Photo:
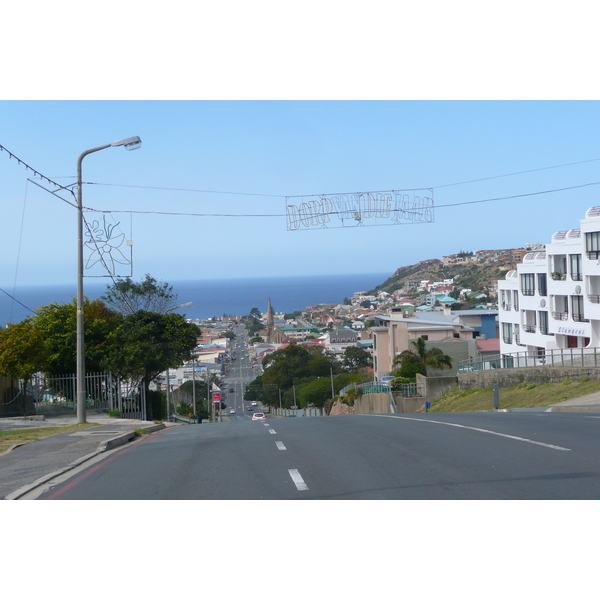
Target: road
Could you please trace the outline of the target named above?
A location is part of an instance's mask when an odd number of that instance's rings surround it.
[[[229,422],[176,427],[149,436],[112,454],[42,494],[39,498],[52,499],[444,499],[600,499],[600,465],[598,443],[600,417],[577,413],[483,413],[399,415],[370,415],[252,420],[245,414]]]
[[[245,419],[245,411],[251,417],[252,413],[247,410],[248,404],[243,401],[244,394],[246,386],[256,378],[256,373],[253,367],[248,350],[248,340],[245,326],[241,325],[235,325],[233,331],[236,336],[232,341],[230,352],[231,358],[226,379],[225,392],[226,399],[224,400],[227,405],[227,413],[233,408],[235,411],[235,415],[229,415],[234,420]]]

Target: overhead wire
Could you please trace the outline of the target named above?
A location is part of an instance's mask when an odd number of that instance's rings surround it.
[[[170,216],[242,218],[281,218],[287,216],[283,213],[263,214],[195,213],[162,211],[102,210],[82,206],[83,210],[90,212],[142,214],[152,214]],[[86,185],[106,186],[186,192],[281,198],[296,198],[304,196],[290,196],[275,194],[265,194],[242,192],[233,192],[184,188],[152,186],[143,186],[124,184],[114,184],[98,182],[85,182]],[[515,199],[599,185],[600,182],[590,182],[584,184],[501,197],[437,205],[433,208],[443,208],[498,201]],[[439,189],[494,179],[519,175],[599,161],[600,158],[586,160],[493,176],[436,186],[428,189]],[[15,158],[19,164],[25,166],[26,170],[30,170],[42,180],[54,185],[58,189],[67,191],[75,198],[75,194],[71,186],[62,186],[52,179],[45,176],[0,144],[0,151],[6,152],[11,159]],[[106,263],[90,230],[89,224],[83,219],[91,237],[95,242],[102,264],[115,284],[115,278]],[[34,312],[5,291],[0,290],[27,309]],[[372,193],[389,193],[395,190],[389,190],[382,192],[369,192]],[[303,197],[324,196],[312,194]],[[331,215],[342,214],[333,211]],[[59,196],[56,197],[68,203],[68,202]],[[396,212],[400,209],[392,209],[391,212]],[[55,196],[55,192],[50,192]]]

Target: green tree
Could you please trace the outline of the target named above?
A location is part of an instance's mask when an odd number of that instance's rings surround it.
[[[113,285],[108,287],[103,299],[107,304],[119,312],[126,314],[134,313],[140,310],[159,313],[164,313],[170,308],[174,307],[178,296],[173,291],[173,287],[163,282],[159,283],[156,279],[147,274],[141,283],[134,283],[131,278],[117,279]]]
[[[60,304],[56,303],[40,307],[33,318],[35,329],[43,341],[43,357],[41,369],[46,375],[53,376],[76,373],[76,300],[71,303]],[[84,336],[85,358],[85,367],[87,372],[99,372],[104,370],[104,359],[108,348],[110,335],[119,327],[123,317],[116,312],[108,308],[101,299],[90,301],[84,298],[84,317],[85,331]]]
[[[296,391],[296,396],[300,406],[305,407],[311,405],[319,408],[323,407],[326,401],[332,399],[332,392],[331,379],[326,377],[322,377],[314,379]]]
[[[30,317],[20,322],[0,331],[0,373],[14,378],[23,380],[23,393],[22,398],[24,415],[28,413],[28,409],[26,397],[27,383],[35,373],[41,370],[44,361],[43,340],[35,326],[34,317]]]
[[[105,356],[103,364],[106,369],[124,378],[143,384],[147,392],[151,381],[168,368],[176,368],[191,358],[200,332],[197,326],[186,322],[183,316],[175,313],[165,314],[140,310],[132,314],[125,315],[120,325],[109,337],[109,351]],[[151,405],[147,409],[151,413]]]
[[[369,352],[364,349],[364,348],[356,346],[349,346],[344,350],[342,365],[349,370],[356,370],[358,369],[372,366],[372,358]]]
[[[413,377],[417,373],[427,376],[428,368],[443,369],[452,368],[452,361],[451,357],[445,354],[438,348],[426,349],[426,339],[422,336],[415,341],[412,341],[413,350],[406,350],[397,355],[394,359],[393,363],[393,367],[399,367],[399,375],[405,377]]]
[[[269,390],[268,397],[270,405],[278,405],[279,399],[276,390],[280,389],[285,392],[291,389],[295,383],[321,376],[328,376],[332,373],[337,374],[341,369],[341,365],[333,358],[324,354],[321,348],[311,348],[310,350],[293,343],[285,348],[276,351],[264,358],[262,362],[264,371],[262,377],[263,386]]]

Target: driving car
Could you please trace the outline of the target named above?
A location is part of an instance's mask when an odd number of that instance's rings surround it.
[[[247,410],[249,411],[253,411],[253,410],[252,406],[248,406]]]
[[[265,420],[266,418],[264,414],[265,413],[256,413],[254,414],[253,415],[252,420]]]
[[[252,401],[251,404],[253,406],[257,406],[257,402],[256,401]]]
[[[235,414],[235,408],[234,410],[233,408],[229,410],[229,414]]]
[[[229,389],[230,394],[231,393],[235,393],[233,392],[235,391],[233,387]]]

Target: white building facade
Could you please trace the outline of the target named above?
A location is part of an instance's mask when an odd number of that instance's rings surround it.
[[[529,252],[515,270],[509,271],[504,279],[498,282],[498,297],[500,347],[501,354],[508,355],[524,352],[537,352],[541,357],[545,350],[555,350],[595,348],[600,347],[600,206],[588,209],[585,218],[580,221],[580,228],[555,233],[544,251]]]

